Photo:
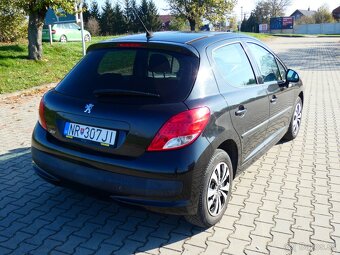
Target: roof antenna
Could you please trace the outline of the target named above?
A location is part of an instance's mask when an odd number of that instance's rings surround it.
[[[142,20],[138,14],[138,13],[133,6],[132,8],[135,14],[136,15],[143,26],[146,32],[146,36],[148,40],[149,39],[153,37],[153,33],[147,29],[147,28]]]

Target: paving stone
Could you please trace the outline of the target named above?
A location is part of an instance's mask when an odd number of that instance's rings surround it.
[[[293,142],[279,142],[244,172],[236,177],[232,188],[234,192],[231,198],[229,206],[222,220],[213,228],[202,230],[184,222],[183,217],[157,214],[139,208],[122,205],[49,184],[35,175],[31,165],[31,155],[29,149],[32,131],[37,119],[40,94],[25,95],[10,103],[0,94],[0,254],[108,254],[115,253],[127,254],[136,252],[148,254],[220,254],[304,254],[339,254],[340,220],[340,116],[337,111],[340,107],[340,61],[337,57],[340,52],[340,46],[338,38],[310,38],[283,38],[267,41],[270,45],[291,68],[298,70],[305,86],[303,120],[299,136]]]

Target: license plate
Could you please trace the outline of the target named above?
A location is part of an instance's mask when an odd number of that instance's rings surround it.
[[[116,133],[116,131],[95,127],[74,123],[66,122],[64,130],[64,133],[65,137],[70,138],[68,139],[78,138],[87,140],[100,143],[101,145],[106,146],[114,145],[115,141]]]

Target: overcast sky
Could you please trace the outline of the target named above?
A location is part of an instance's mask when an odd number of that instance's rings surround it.
[[[337,7],[340,6],[340,0],[292,0],[292,5],[286,9],[286,16],[290,16],[296,9],[307,9],[310,7],[311,10],[315,10],[319,7],[325,3],[329,6],[330,10],[331,11]],[[234,9],[234,13],[237,15],[238,19],[240,19],[241,13],[241,5],[243,8],[243,12],[245,12],[248,17],[250,13],[254,8],[257,1],[255,0],[238,0],[238,3]],[[166,0],[154,0],[155,3],[159,10],[160,14],[167,14],[170,12],[167,10],[167,4]],[[106,1],[104,0],[97,0],[100,6],[101,5]],[[115,4],[116,0],[110,0]],[[137,0],[138,4],[141,1]],[[118,1],[121,2],[123,1]]]

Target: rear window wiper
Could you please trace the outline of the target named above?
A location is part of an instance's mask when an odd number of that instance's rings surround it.
[[[151,93],[139,91],[128,90],[110,89],[101,89],[97,90],[94,90],[93,93],[94,93],[96,97],[107,96],[138,96],[151,97],[155,97],[160,98],[160,95],[158,94]]]

